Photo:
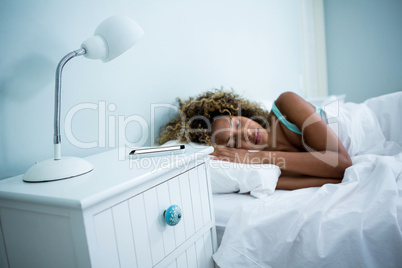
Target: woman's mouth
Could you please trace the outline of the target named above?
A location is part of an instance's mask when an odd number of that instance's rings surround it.
[[[257,131],[255,133],[254,139],[254,143],[257,145],[261,140],[261,134],[258,128]]]

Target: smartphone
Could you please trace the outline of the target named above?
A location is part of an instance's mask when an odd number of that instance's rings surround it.
[[[174,145],[172,146],[153,147],[145,148],[141,148],[132,150],[129,154],[129,156],[133,158],[138,157],[151,157],[167,155],[176,154],[180,154],[185,152],[185,145]]]

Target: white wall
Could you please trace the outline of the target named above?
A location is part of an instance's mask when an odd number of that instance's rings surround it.
[[[140,121],[155,123],[156,129],[172,114],[171,110],[157,108],[155,121],[151,117],[151,103],[173,103],[176,97],[185,98],[209,89],[224,86],[256,100],[275,99],[282,91],[290,90],[303,94],[300,85],[300,76],[303,72],[300,17],[300,2],[292,0],[281,1],[239,0],[146,0],[124,1],[88,0],[84,1],[24,0],[2,0],[0,12],[0,48],[2,52],[0,62],[0,179],[23,173],[36,161],[41,161],[52,157],[54,79],[56,65],[63,56],[80,47],[81,42],[91,35],[99,22],[112,15],[121,14],[134,18],[145,31],[145,36],[138,44],[122,56],[107,64],[81,57],[71,60],[64,69],[62,89],[62,122],[70,108],[87,103],[105,105],[105,113],[100,106],[96,111],[88,109],[78,112],[73,118],[70,127],[76,140],[97,143],[96,148],[84,149],[63,134],[62,155],[86,156],[119,145],[119,135],[134,143],[151,144],[150,128],[141,128]],[[130,116],[136,116],[137,122],[117,126],[119,118],[126,119]],[[116,137],[110,136],[103,126],[112,131]],[[107,110],[111,103],[117,109]]]
[[[326,32],[328,78],[329,94],[347,94],[347,101],[360,102],[372,97],[402,90],[402,0],[325,0],[324,5]]]

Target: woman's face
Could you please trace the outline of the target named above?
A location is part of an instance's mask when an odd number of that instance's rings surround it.
[[[212,133],[211,140],[213,144],[222,145],[233,148],[238,148],[250,150],[261,150],[267,147],[268,143],[268,132],[259,124],[255,121],[246,117],[238,116],[232,117],[226,116],[222,116],[214,120],[212,124]]]

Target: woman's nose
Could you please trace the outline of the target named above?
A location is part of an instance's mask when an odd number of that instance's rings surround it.
[[[251,137],[252,136],[252,132],[251,129],[247,129],[247,137],[249,141]]]

